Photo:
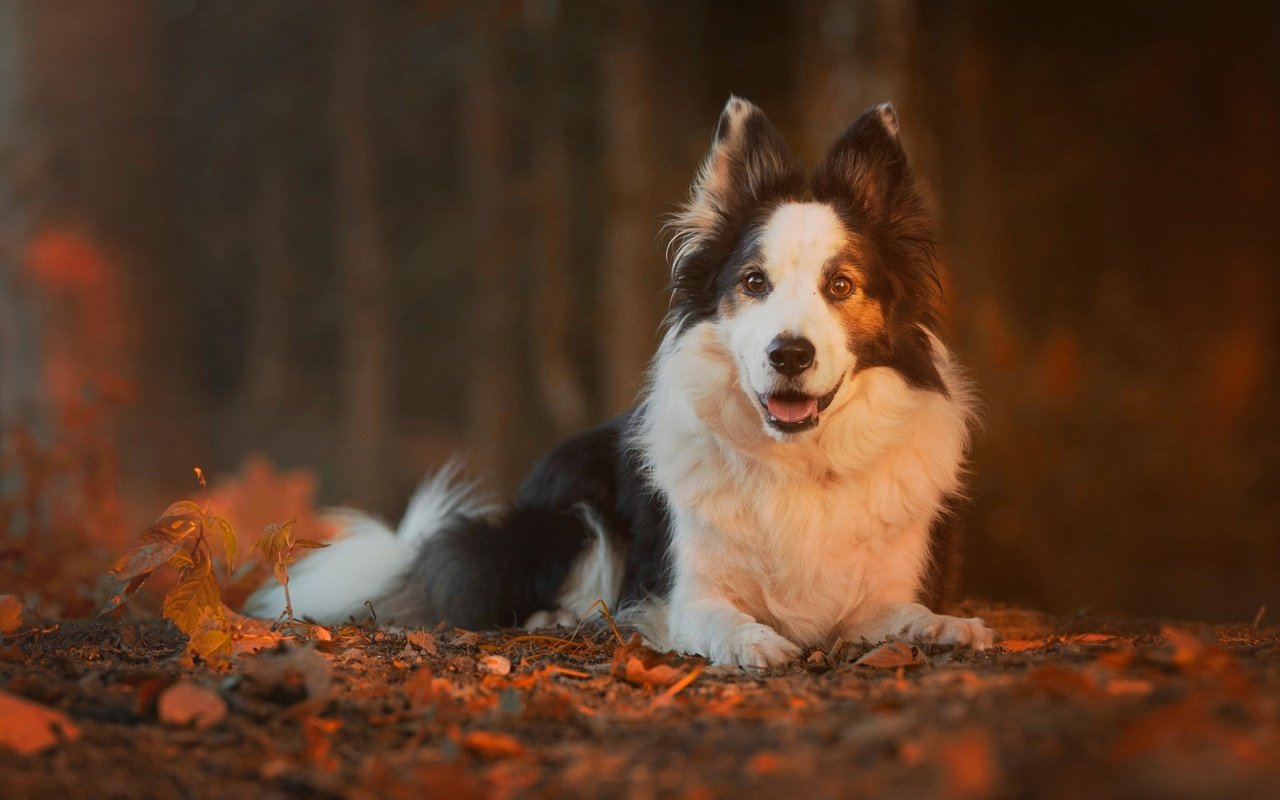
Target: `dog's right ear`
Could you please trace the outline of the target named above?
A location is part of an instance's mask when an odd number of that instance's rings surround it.
[[[731,96],[721,114],[711,147],[691,187],[690,200],[672,216],[666,229],[671,233],[673,309],[676,318],[684,320],[713,313],[715,306],[715,280],[757,211],[767,204],[801,197],[807,187],[804,172],[787,147],[781,135],[758,107],[743,99]]]
[[[708,235],[725,219],[782,193],[803,191],[804,176],[779,132],[756,105],[732,95],[727,102],[717,124],[712,145],[691,187],[690,200],[674,221],[677,235],[683,237]]]

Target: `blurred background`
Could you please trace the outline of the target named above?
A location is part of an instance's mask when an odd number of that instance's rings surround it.
[[[968,594],[1068,613],[1086,609],[1247,621],[1266,603],[1280,610],[1280,5],[1268,2],[933,2],[902,0],[689,3],[670,0],[386,0],[379,2],[148,0],[0,0],[0,430],[6,431],[0,486],[0,563],[10,580],[137,533],[168,501],[197,492],[190,469],[199,464],[248,526],[305,514],[316,504],[352,503],[395,518],[418,478],[456,452],[505,494],[545,447],[632,404],[666,304],[661,220],[684,196],[730,91],[759,103],[810,164],[867,104],[895,101],[909,154],[939,218],[950,339],[980,385],[986,409],[966,507]]]

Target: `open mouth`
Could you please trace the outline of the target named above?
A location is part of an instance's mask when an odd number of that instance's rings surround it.
[[[843,377],[830,392],[821,396],[814,396],[794,391],[784,391],[761,395],[759,399],[766,412],[766,420],[769,425],[777,430],[787,433],[794,433],[808,430],[817,426],[820,413],[830,405],[842,383]]]

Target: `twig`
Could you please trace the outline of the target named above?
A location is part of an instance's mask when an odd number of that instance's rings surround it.
[[[671,702],[675,695],[687,687],[702,673],[705,668],[705,664],[698,664],[679,680],[673,684],[654,700],[650,707],[651,711],[655,709],[666,705]]]
[[[607,621],[619,645],[624,644],[624,639],[606,603],[603,598],[599,598],[588,610],[595,610],[597,606],[600,608],[601,612]]]

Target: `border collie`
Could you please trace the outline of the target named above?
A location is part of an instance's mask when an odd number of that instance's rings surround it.
[[[909,169],[892,105],[864,111],[809,176],[796,162],[777,130],[754,104],[730,97],[687,202],[672,218],[672,305],[645,390],[634,410],[559,445],[536,464],[510,508],[489,507],[448,468],[422,485],[397,531],[356,512],[341,512],[345,536],[293,568],[290,585],[295,612],[325,623],[362,615],[371,600],[380,619],[403,625],[446,623],[467,628],[572,625],[602,600],[657,647],[700,654],[720,663],[766,668],[794,660],[806,646],[828,646],[834,639],[879,641],[892,637],[986,648],[994,636],[980,619],[939,615],[926,606],[945,577],[947,503],[958,495],[974,411],[972,387],[940,339],[931,224]],[[250,599],[250,612],[270,616],[284,607],[281,587],[270,585]]]

